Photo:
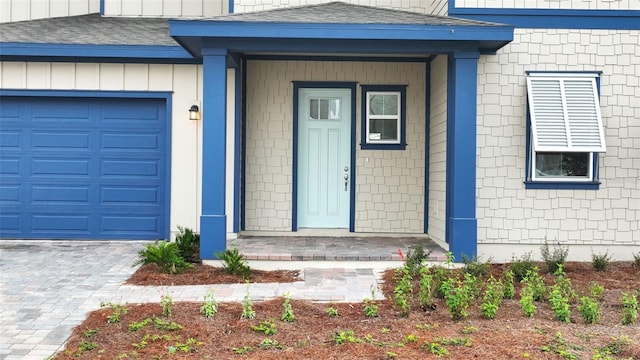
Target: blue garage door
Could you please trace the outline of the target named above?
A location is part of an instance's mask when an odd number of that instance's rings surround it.
[[[165,237],[165,218],[168,200],[166,199],[167,149],[166,109],[164,100],[134,99],[50,98],[3,97],[0,100],[0,238],[53,239],[156,239]]]

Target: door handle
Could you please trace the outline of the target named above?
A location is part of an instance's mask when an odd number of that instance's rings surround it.
[[[346,191],[348,191],[348,182],[349,176],[346,172],[343,177],[344,179],[345,192]]]

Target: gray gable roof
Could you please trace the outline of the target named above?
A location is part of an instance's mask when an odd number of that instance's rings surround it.
[[[374,24],[397,25],[421,25],[444,26],[498,26],[502,24],[425,14],[420,13],[338,2],[331,2],[315,5],[307,5],[244,13],[236,13],[206,18],[188,19],[192,20],[204,20],[247,22],[284,23],[342,24]]]
[[[6,23],[0,24],[0,42],[7,43],[72,44],[112,45],[180,46],[169,36],[168,19],[150,18],[103,17],[98,14],[85,15]]]

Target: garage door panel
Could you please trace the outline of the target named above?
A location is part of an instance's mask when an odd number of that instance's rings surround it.
[[[0,175],[4,177],[9,177],[11,176],[16,177],[20,176],[21,163],[22,159],[18,157],[14,156],[3,156],[0,160]]]
[[[90,150],[90,132],[66,131],[67,132],[54,131],[33,131],[31,139],[31,145],[33,150],[58,150],[78,152],[86,152]]]
[[[156,239],[165,237],[167,202],[166,197],[167,155],[165,105],[163,100],[144,99],[32,98],[2,97],[0,115],[0,238],[134,239]]]
[[[133,216],[125,215],[121,216],[115,215],[103,215],[101,221],[102,228],[99,230],[104,233],[112,233],[110,234],[127,232],[147,234],[153,234],[158,232],[159,222],[157,217],[153,216]]]
[[[160,186],[156,187],[132,187],[128,188],[118,187],[102,187],[101,194],[101,203],[107,205],[117,205],[122,206],[126,205],[137,206],[155,204],[159,202],[160,198]]]
[[[88,178],[90,174],[90,159],[76,159],[74,160],[51,157],[49,158],[36,158],[31,160],[31,176],[47,176],[70,177],[84,176]]]
[[[120,133],[102,133],[101,150],[112,151],[131,151],[131,149],[157,151],[160,147],[161,142],[160,137],[160,133],[151,134],[147,133],[130,133],[126,134]]]
[[[67,205],[88,205],[90,201],[90,186],[70,186],[36,185],[31,187],[31,204],[55,204],[60,206]]]
[[[0,129],[0,147],[1,151],[19,150],[21,146],[21,132],[18,130],[8,130]]]
[[[121,177],[134,177],[138,178],[143,177],[150,178],[156,178],[160,175],[159,170],[160,167],[158,163],[159,159],[157,160],[107,160],[103,162],[101,167],[103,176],[114,177],[114,176]]]

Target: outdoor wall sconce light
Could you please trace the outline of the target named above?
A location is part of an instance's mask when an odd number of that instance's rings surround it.
[[[189,110],[189,120],[199,120],[200,118],[200,110],[198,106],[199,105],[192,105]]]

